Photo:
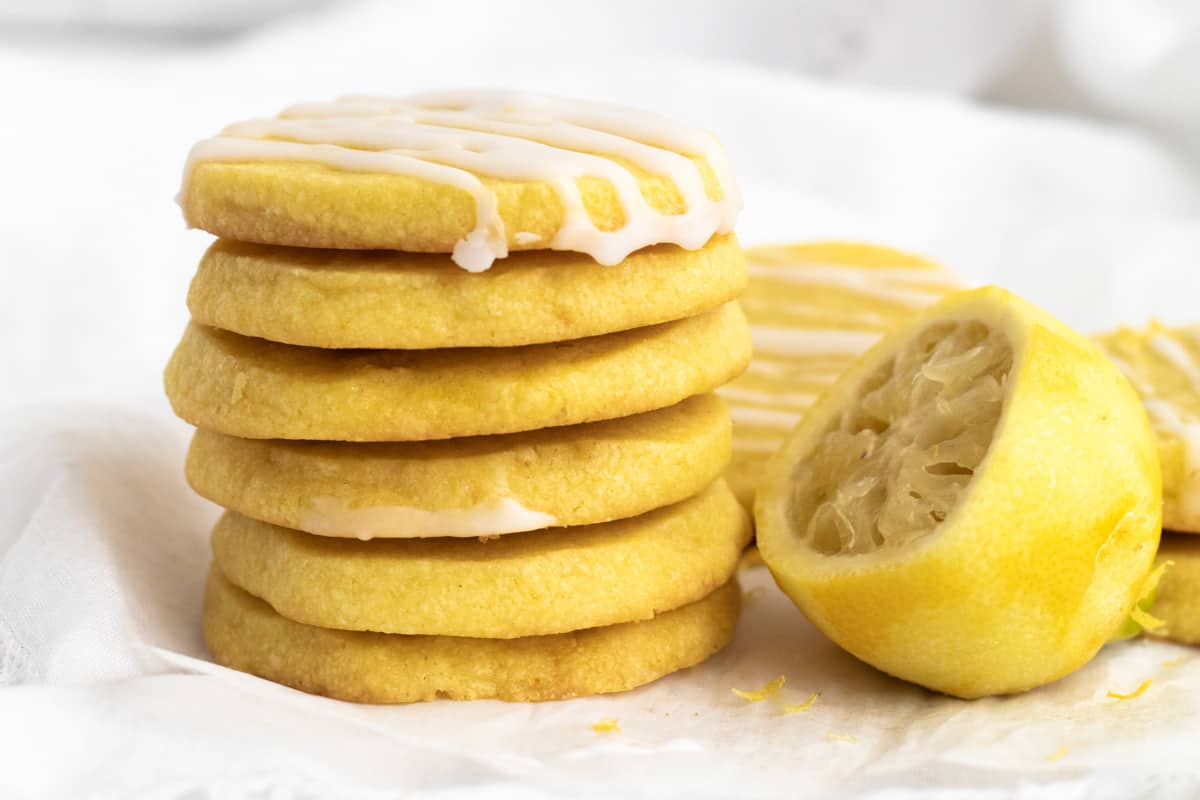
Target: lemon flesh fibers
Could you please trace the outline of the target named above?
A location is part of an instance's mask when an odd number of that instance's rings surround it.
[[[941,692],[967,698],[1023,691],[1066,675],[1086,663],[1126,620],[1155,557],[1161,522],[1161,480],[1155,442],[1137,395],[1098,347],[1034,306],[996,287],[951,294],[884,339],[853,365],[802,420],[772,460],[755,502],[759,550],[780,585],[812,622],[847,651],[887,673]]]

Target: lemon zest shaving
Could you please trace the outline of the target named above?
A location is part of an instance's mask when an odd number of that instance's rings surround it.
[[[1139,603],[1150,598],[1157,589],[1165,572],[1176,563],[1172,560],[1166,560],[1157,565],[1146,577],[1143,582],[1142,590],[1138,598]]]
[[[1124,694],[1110,690],[1106,693],[1108,697],[1121,701],[1130,700],[1138,697],[1146,691],[1152,683],[1152,679],[1147,679],[1142,681],[1134,691],[1128,694]]]
[[[1183,662],[1183,656],[1179,656],[1172,659],[1162,661],[1161,666],[1168,668],[1172,668],[1178,666]]]
[[[1050,762],[1061,760],[1069,754],[1070,750],[1064,746],[1053,753],[1045,757],[1045,761]]]
[[[594,732],[600,733],[621,732],[618,722],[615,718],[607,717],[601,719],[592,725],[591,727]]]
[[[761,688],[757,690],[744,690],[736,688],[731,689],[732,693],[741,698],[749,702],[753,703],[761,701],[775,694],[784,684],[786,679],[785,675],[782,674],[775,679],[767,683]]]
[[[1161,628],[1165,625],[1165,621],[1152,615],[1137,605],[1130,611],[1130,618],[1145,630],[1157,630]]]
[[[812,693],[807,700],[800,704],[788,705],[783,706],[782,710],[784,714],[802,713],[810,709],[816,702],[820,695],[819,693]]]
[[[853,743],[857,743],[859,739],[855,736],[847,734],[841,734],[830,731],[826,733],[825,738],[830,741],[835,741]]]

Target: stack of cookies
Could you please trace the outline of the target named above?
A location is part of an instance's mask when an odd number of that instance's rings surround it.
[[[275,118],[237,124],[192,149],[180,198],[188,223],[219,236],[200,263],[187,300],[193,319],[166,370],[166,388],[175,412],[198,428],[187,459],[187,478],[197,492],[227,509],[212,534],[214,561],[205,604],[204,635],[218,662],[305,690],[360,702],[407,702],[441,697],[540,700],[625,690],[705,659],[730,641],[740,605],[733,576],[751,524],[721,476],[730,459],[731,419],[714,389],[741,373],[750,359],[749,333],[736,299],[746,284],[745,260],[731,230],[741,202],[720,147],[708,134],[629,109],[513,93],[455,92],[393,100],[362,97],[294,107]]]

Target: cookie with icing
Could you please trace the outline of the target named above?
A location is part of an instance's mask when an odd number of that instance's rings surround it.
[[[740,606],[740,590],[734,580],[700,600],[646,620],[545,636],[502,639],[404,635],[324,629],[295,622],[275,613],[268,604],[237,588],[214,569],[208,581],[203,620],[205,642],[218,663],[305,691],[348,701],[376,703],[405,703],[445,698],[458,700],[491,698],[512,701],[542,701],[628,690],[703,661],[724,647],[732,639]]]
[[[734,455],[726,478],[744,504],[750,505],[767,460],[817,397],[887,330],[961,284],[950,272],[923,258],[889,248],[853,243],[828,242],[751,247],[746,254],[751,280],[741,302],[750,323],[755,355],[745,374],[717,391],[729,402],[734,421]]]
[[[1200,538],[1187,535],[1164,533],[1158,551],[1156,566],[1169,561],[1170,565],[1165,569],[1154,593],[1154,599],[1148,613],[1163,622],[1162,627],[1147,629],[1146,633],[1150,636],[1192,645],[1200,645]]]
[[[431,350],[330,350],[283,345],[191,323],[165,370],[165,388],[176,414],[193,425],[240,437],[356,441],[412,441],[508,433],[622,417],[672,405],[692,395],[706,392],[739,374],[750,359],[750,342],[745,319],[735,302],[704,314],[655,326],[565,342],[510,348],[470,348]]]
[[[604,267],[582,253],[535,251],[511,254],[482,275],[456,269],[446,256],[376,251],[339,251],[280,247],[219,240],[205,254],[191,285],[187,303],[196,323],[279,342],[323,348],[421,349],[451,347],[507,347],[575,339],[651,325],[700,314],[736,298],[747,284],[744,257],[734,235],[719,235],[696,251],[672,245],[657,245],[637,251],[618,264]]]
[[[490,540],[438,538],[361,541],[313,536],[227,512],[213,529],[212,544],[216,565],[232,583],[267,602],[283,617],[319,627],[407,634],[508,638],[542,635],[652,618],[655,614],[696,601],[725,583],[732,576],[752,530],[748,515],[722,481],[687,500],[628,519],[594,525],[513,534]]]
[[[616,264],[641,247],[669,243],[696,250],[717,234],[731,232],[742,201],[720,144],[706,132],[635,109],[514,92],[461,91],[433,93],[398,99],[361,97],[293,106],[276,117],[238,123],[193,146],[179,198],[188,224],[234,240],[305,247],[447,253],[465,270],[482,271],[512,250],[547,249],[585,253],[602,264]]]
[[[1142,399],[1158,442],[1164,498],[1163,528],[1177,532],[1200,533],[1200,327],[1170,327],[1154,322],[1141,329],[1125,328],[1097,337],[1100,344],[1129,380]]]
[[[730,462],[730,423],[726,404],[712,393],[693,397],[666,408],[620,419],[499,436],[473,437],[430,442],[360,443],[244,439],[201,429],[194,435],[186,463],[186,476],[194,491],[219,505],[255,519],[324,536],[360,538],[478,537],[565,526],[588,525],[637,515],[694,495],[718,478]]]

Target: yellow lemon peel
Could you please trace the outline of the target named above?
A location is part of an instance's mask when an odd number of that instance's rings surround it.
[[[826,733],[825,738],[830,741],[834,741],[852,743],[858,742],[858,738],[855,736],[847,734],[841,734],[830,731]]]
[[[783,706],[782,710],[784,714],[802,713],[810,709],[816,702],[820,695],[819,693],[812,693],[807,700],[799,704],[787,705]]]
[[[621,731],[618,722],[615,718],[607,717],[599,720],[591,726],[593,731],[599,733],[618,733]]]
[[[1110,690],[1106,693],[1108,697],[1121,701],[1130,700],[1139,697],[1149,688],[1152,683],[1152,679],[1146,679],[1140,683],[1138,687],[1131,693],[1125,694]]]
[[[772,696],[781,689],[785,682],[786,676],[782,674],[766,684],[758,690],[744,690],[736,688],[731,689],[732,693],[741,698],[749,702],[754,703],[759,702]]]
[[[1161,662],[1161,666],[1167,668],[1172,668],[1178,666],[1183,662],[1183,656],[1179,656],[1172,659],[1164,660]]]

